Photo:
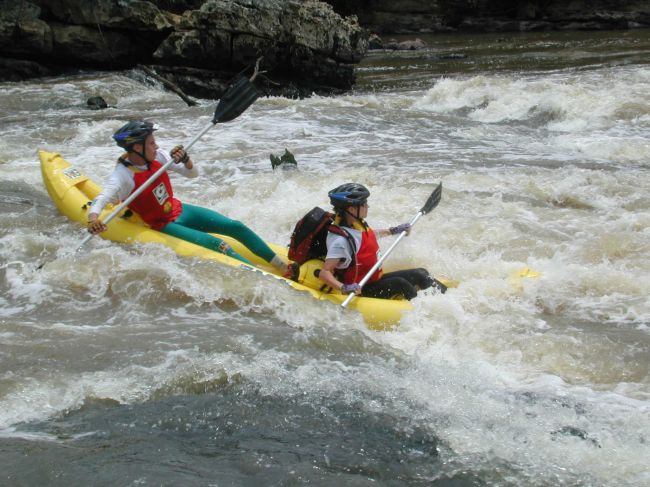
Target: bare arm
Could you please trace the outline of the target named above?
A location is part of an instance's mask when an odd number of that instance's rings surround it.
[[[326,259],[324,263],[323,267],[318,277],[329,286],[334,289],[340,290],[343,284],[334,276],[334,272],[338,263],[339,263],[340,259],[336,258]]]
[[[335,258],[330,259],[326,259],[322,269],[319,275],[319,278],[332,288],[337,289],[343,293],[349,293],[353,292],[358,295],[361,294],[361,287],[356,283],[345,284],[337,279],[334,275],[334,271],[338,263],[342,259]]]

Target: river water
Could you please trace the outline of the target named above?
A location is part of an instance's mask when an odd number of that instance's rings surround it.
[[[386,332],[369,331],[359,315],[310,298],[275,280],[176,255],[156,245],[122,246],[95,238],[79,256],[70,255],[85,233],[55,210],[42,184],[36,150],[55,150],[98,182],[108,176],[118,152],[109,135],[127,119],[145,116],[161,125],[157,141],[164,146],[190,140],[210,119],[215,103],[205,99],[192,109],[159,85],[142,84],[135,73],[95,73],[0,85],[0,210],[0,485],[111,485],[256,486],[261,485],[650,486],[650,91],[650,32],[621,32],[440,36],[425,39],[431,47],[423,51],[371,53],[358,68],[359,85],[349,96],[301,100],[261,99],[239,118],[210,130],[191,150],[202,171],[201,179],[173,181],[182,200],[214,208],[245,222],[270,242],[287,243],[294,222],[315,205],[327,206],[326,191],[345,181],[360,181],[372,191],[369,220],[376,227],[410,221],[439,180],[444,187],[441,205],[420,221],[387,262],[387,268],[421,266],[461,282],[446,294],[422,293],[397,330]],[[297,156],[298,170],[272,170],[268,157],[287,148]],[[113,108],[91,112],[83,105],[89,96],[103,95]],[[542,273],[540,277],[514,281],[508,277],[523,266]]]

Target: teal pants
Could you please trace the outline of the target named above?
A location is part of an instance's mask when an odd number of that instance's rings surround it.
[[[226,217],[215,211],[200,207],[183,203],[181,215],[173,222],[166,225],[161,231],[165,233],[235,258],[248,264],[253,265],[250,261],[237,253],[222,240],[209,233],[216,233],[226,235],[239,241],[255,254],[270,263],[276,253],[256,234],[243,223]]]

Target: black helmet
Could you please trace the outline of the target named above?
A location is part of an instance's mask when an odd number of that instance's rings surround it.
[[[332,206],[336,208],[345,208],[349,206],[359,206],[365,204],[370,194],[369,190],[363,185],[356,183],[346,183],[331,190],[328,194]]]
[[[158,127],[150,122],[138,120],[140,121],[133,121],[129,122],[119,129],[113,134],[113,139],[116,141],[117,145],[128,150],[136,143],[144,143],[146,137],[154,132]]]

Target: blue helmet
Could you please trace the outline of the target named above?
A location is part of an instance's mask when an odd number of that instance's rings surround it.
[[[356,183],[346,183],[331,190],[328,194],[332,206],[336,208],[345,208],[351,206],[360,206],[365,204],[370,194],[369,190],[363,185]]]
[[[129,122],[119,129],[113,134],[113,139],[116,141],[117,145],[127,150],[137,143],[143,144],[147,136],[153,133],[158,127],[154,124],[150,122],[139,120],[141,121],[133,121]]]

